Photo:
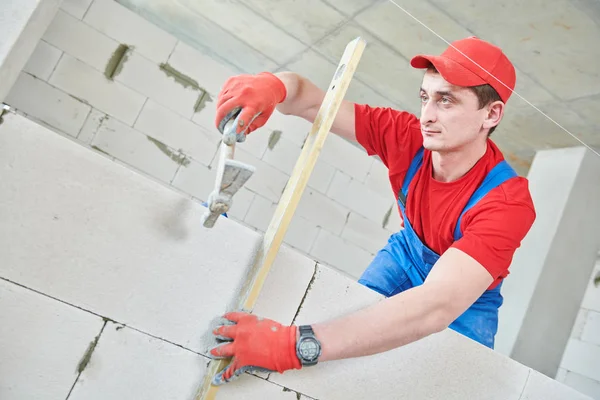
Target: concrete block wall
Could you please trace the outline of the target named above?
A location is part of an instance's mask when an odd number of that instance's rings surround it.
[[[538,216],[532,229],[515,255],[511,268],[512,272],[503,289],[505,301],[500,311],[500,321],[495,350],[550,376],[555,377],[599,399],[600,355],[597,350],[597,339],[600,333],[595,323],[594,300],[600,293],[596,261],[600,250],[600,242],[597,232],[600,225],[600,213],[596,206],[600,190],[600,159],[582,146],[564,149],[542,150],[536,154],[528,176]]]
[[[213,186],[219,133],[214,126],[215,100],[224,81],[240,71],[194,49],[113,0],[66,0],[61,6],[5,101],[20,113],[116,161],[187,194],[199,201],[205,201]],[[284,242],[314,259],[325,262],[355,278],[359,276],[378,249],[384,246],[389,235],[400,228],[400,218],[387,178],[387,170],[379,160],[367,156],[363,150],[331,134],[326,143]],[[247,141],[237,147],[236,158],[256,166],[256,173],[234,199],[229,217],[259,232],[265,231],[311,125],[300,118],[284,116],[276,112],[265,127],[249,136]]]
[[[596,399],[600,399],[600,270],[600,255],[596,264],[589,283],[580,309],[561,362],[556,379],[571,387]]]
[[[206,352],[211,343],[205,335],[216,317],[229,308],[255,253],[260,234],[230,219],[223,219],[210,231],[197,223],[204,208],[184,195],[104,157],[21,116],[11,113],[0,126],[0,177],[4,189],[0,193],[0,251],[4,259],[0,267],[0,317],[0,360],[0,398],[7,400],[42,397],[46,399],[192,399],[207,367]],[[373,396],[385,399],[454,399],[479,398],[519,400],[590,399],[574,390],[448,329],[408,346],[375,356],[327,363],[299,371],[260,377],[248,375],[220,389],[218,399],[360,399]],[[309,323],[341,315],[381,300],[380,296],[324,264],[317,262],[284,245],[258,299],[255,313],[287,323]]]

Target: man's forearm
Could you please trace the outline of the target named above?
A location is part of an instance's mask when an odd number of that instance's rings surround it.
[[[293,72],[284,71],[275,74],[283,83],[286,88],[287,95],[283,102],[277,105],[277,109],[284,114],[298,116],[312,121],[318,109],[324,98],[325,92],[319,88],[309,80],[298,74]]]
[[[325,91],[320,88],[310,80],[296,73],[295,72],[279,72],[275,74],[283,83],[287,91],[286,98],[280,103],[276,107],[278,111],[284,114],[297,116],[313,123],[324,100],[325,96]],[[352,141],[356,141],[355,120],[355,114],[354,103],[343,100],[331,127],[331,132]]]
[[[383,300],[373,305],[344,317],[326,322],[312,325],[314,330],[322,345],[322,355],[320,360],[324,361],[363,356],[379,353],[416,341],[446,328],[450,322],[446,304],[442,297],[435,294],[435,285],[425,284]]]

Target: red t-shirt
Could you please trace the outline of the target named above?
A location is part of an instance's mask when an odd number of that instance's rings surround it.
[[[467,174],[455,181],[447,183],[436,181],[433,176],[430,150],[424,150],[422,166],[416,174],[409,188],[406,215],[421,241],[440,256],[451,246],[470,255],[487,269],[494,279],[490,288],[495,287],[506,276],[515,251],[535,220],[535,213],[526,178],[516,177],[493,189],[474,206],[464,214],[461,223],[462,238],[454,242],[454,232],[459,216],[473,193],[495,165],[504,159],[502,153],[492,141],[488,139],[488,147],[486,153]],[[355,109],[356,120],[355,125],[357,139],[369,155],[378,155],[388,168],[391,185],[397,198],[407,171],[414,156],[423,143],[419,119],[411,113],[390,109],[356,104]]]

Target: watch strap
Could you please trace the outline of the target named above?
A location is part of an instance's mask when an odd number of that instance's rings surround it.
[[[314,336],[314,332],[311,325],[301,325],[303,326],[299,326],[300,337],[308,335],[310,335]]]
[[[312,340],[317,343],[318,349],[318,354],[319,356],[321,352],[320,343],[314,334],[312,326],[308,325],[303,325],[298,327],[300,333],[296,349],[297,355],[300,361],[303,366],[311,366],[316,365],[318,361],[318,357],[314,360],[308,360],[302,357],[302,353],[300,350],[303,341],[307,339]]]

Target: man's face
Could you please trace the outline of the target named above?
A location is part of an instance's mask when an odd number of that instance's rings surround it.
[[[454,152],[463,149],[487,136],[486,132],[489,125],[486,121],[489,117],[488,106],[480,110],[477,96],[470,89],[453,85],[444,80],[439,73],[428,70],[424,76],[420,92],[421,106],[421,114],[420,119],[424,145],[427,150],[442,152]]]

